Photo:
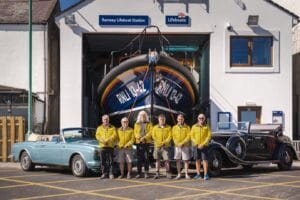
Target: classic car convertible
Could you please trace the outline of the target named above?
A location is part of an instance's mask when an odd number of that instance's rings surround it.
[[[68,129],[63,129],[59,135],[45,135],[31,134],[29,137],[27,142],[22,142],[14,144],[12,148],[12,157],[14,161],[19,161],[22,169],[25,171],[29,171],[34,169],[36,165],[49,165],[64,166],[70,168],[74,176],[85,176],[89,170],[94,171],[99,171],[100,165],[99,148],[98,143],[95,139],[95,129],[87,128],[66,128]]]
[[[239,165],[243,166],[246,169],[250,169],[253,165],[265,163],[270,163],[277,164],[280,170],[288,170],[292,167],[293,159],[299,160],[298,156],[292,145],[291,141],[288,137],[283,135],[282,126],[275,124],[251,124],[247,122],[243,122],[235,124],[231,123],[221,124],[218,125],[218,130],[212,134],[212,139],[209,145],[209,173],[214,176],[219,175],[222,168],[231,167],[235,167]]]

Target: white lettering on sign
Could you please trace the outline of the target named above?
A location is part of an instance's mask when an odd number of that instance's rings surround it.
[[[118,93],[116,95],[117,99],[119,100],[120,104],[123,104],[131,100],[133,96],[135,98],[139,96],[147,91],[145,88],[144,83],[142,80],[138,80],[137,82],[132,82],[126,85],[126,88],[125,88]]]
[[[183,97],[183,94],[180,92],[175,88],[174,88],[173,84],[172,84],[166,80],[164,80],[162,75],[161,74],[157,74],[156,85],[155,89],[155,93],[160,96],[163,96],[167,98],[171,101],[175,102],[175,104],[178,104]]]
[[[177,105],[182,98],[183,96],[183,94],[179,92],[175,89],[173,89],[171,94],[169,98],[170,98],[170,100],[175,102]]]
[[[121,93],[116,94],[116,96],[120,103],[123,104],[129,101],[131,98],[127,91],[125,90],[123,91],[119,92]]]

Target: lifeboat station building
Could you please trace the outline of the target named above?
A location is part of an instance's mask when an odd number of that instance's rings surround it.
[[[40,88],[32,90],[42,98],[52,100],[53,107],[46,105],[46,121],[58,121],[53,124],[59,128],[88,126],[97,127],[101,121],[101,115],[105,114],[130,116],[132,112],[137,112],[144,108],[153,111],[179,114],[178,110],[187,110],[187,123],[191,124],[195,123],[199,112],[205,113],[212,130],[216,130],[219,122],[228,122],[249,121],[253,123],[282,123],[285,134],[295,140],[300,138],[300,131],[298,126],[300,102],[296,89],[293,90],[293,80],[300,79],[300,74],[293,73],[292,58],[292,28],[298,24],[299,17],[270,0],[195,0],[191,1],[171,0],[84,0],[63,11],[50,13],[54,23],[46,23],[42,20],[35,26],[41,29],[34,29],[34,36],[38,33],[41,39],[33,38],[34,46],[33,69],[34,79],[33,86],[41,77]],[[1,71],[7,60],[16,61],[24,60],[23,70],[13,82],[5,74],[12,74],[18,65],[3,69],[5,73],[1,73],[0,85],[27,89],[26,82],[26,49],[22,50],[24,56],[19,59],[2,49],[7,56],[1,58]],[[26,38],[28,33],[23,24],[21,30],[15,25],[7,29],[8,25],[0,24],[2,38],[9,33],[17,33],[23,35],[13,40],[15,45],[18,38]],[[157,67],[165,80],[157,86]],[[144,74],[156,71],[156,77]],[[158,122],[156,116],[151,116],[154,124]],[[7,47],[10,40],[1,40]],[[130,72],[131,65],[138,67]],[[145,95],[143,101],[139,99],[141,94]],[[174,119],[167,122],[173,125]],[[166,62],[161,67],[159,62]],[[53,86],[49,88],[49,80]],[[54,8],[53,3],[49,7]]]
[[[221,1],[197,0],[193,1],[159,0],[150,1],[146,0],[117,0],[113,1],[107,0],[96,1],[87,0],[72,7],[56,17],[56,23],[60,31],[60,127],[81,126],[96,126],[100,122],[101,110],[97,91],[100,83],[111,70],[138,50],[142,54],[147,53],[149,49],[159,51],[164,50],[190,71],[197,83],[199,93],[195,109],[205,113],[213,130],[217,127],[218,122],[236,121],[250,121],[254,123],[282,123],[286,135],[293,136],[292,45],[292,27],[298,23],[298,17],[271,1],[265,0],[227,0]],[[119,96],[119,101],[126,101],[127,95]]]

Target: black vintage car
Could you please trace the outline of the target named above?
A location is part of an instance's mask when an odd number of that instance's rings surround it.
[[[275,124],[251,124],[247,122],[242,122],[235,124],[231,123],[221,124],[218,125],[218,131],[212,133],[212,139],[209,145],[209,173],[214,176],[220,175],[222,168],[235,167],[240,165],[249,170],[253,165],[265,163],[272,163],[277,164],[280,170],[288,170],[292,167],[293,160],[298,160],[298,156],[292,145],[291,141],[287,136],[283,135],[282,126]]]

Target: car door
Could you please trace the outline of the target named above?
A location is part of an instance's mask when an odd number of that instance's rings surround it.
[[[268,142],[269,136],[268,134],[260,133],[249,133],[248,137],[247,138],[247,155],[246,159],[249,160],[255,161],[256,160],[261,161],[265,160],[269,160],[271,159],[271,155],[269,150],[268,149]]]
[[[57,140],[59,141],[48,141],[42,142],[38,145],[37,150],[39,151],[39,155],[41,163],[45,164],[62,165],[63,165],[63,159],[62,161],[63,152],[65,148],[65,144],[63,141]]]

